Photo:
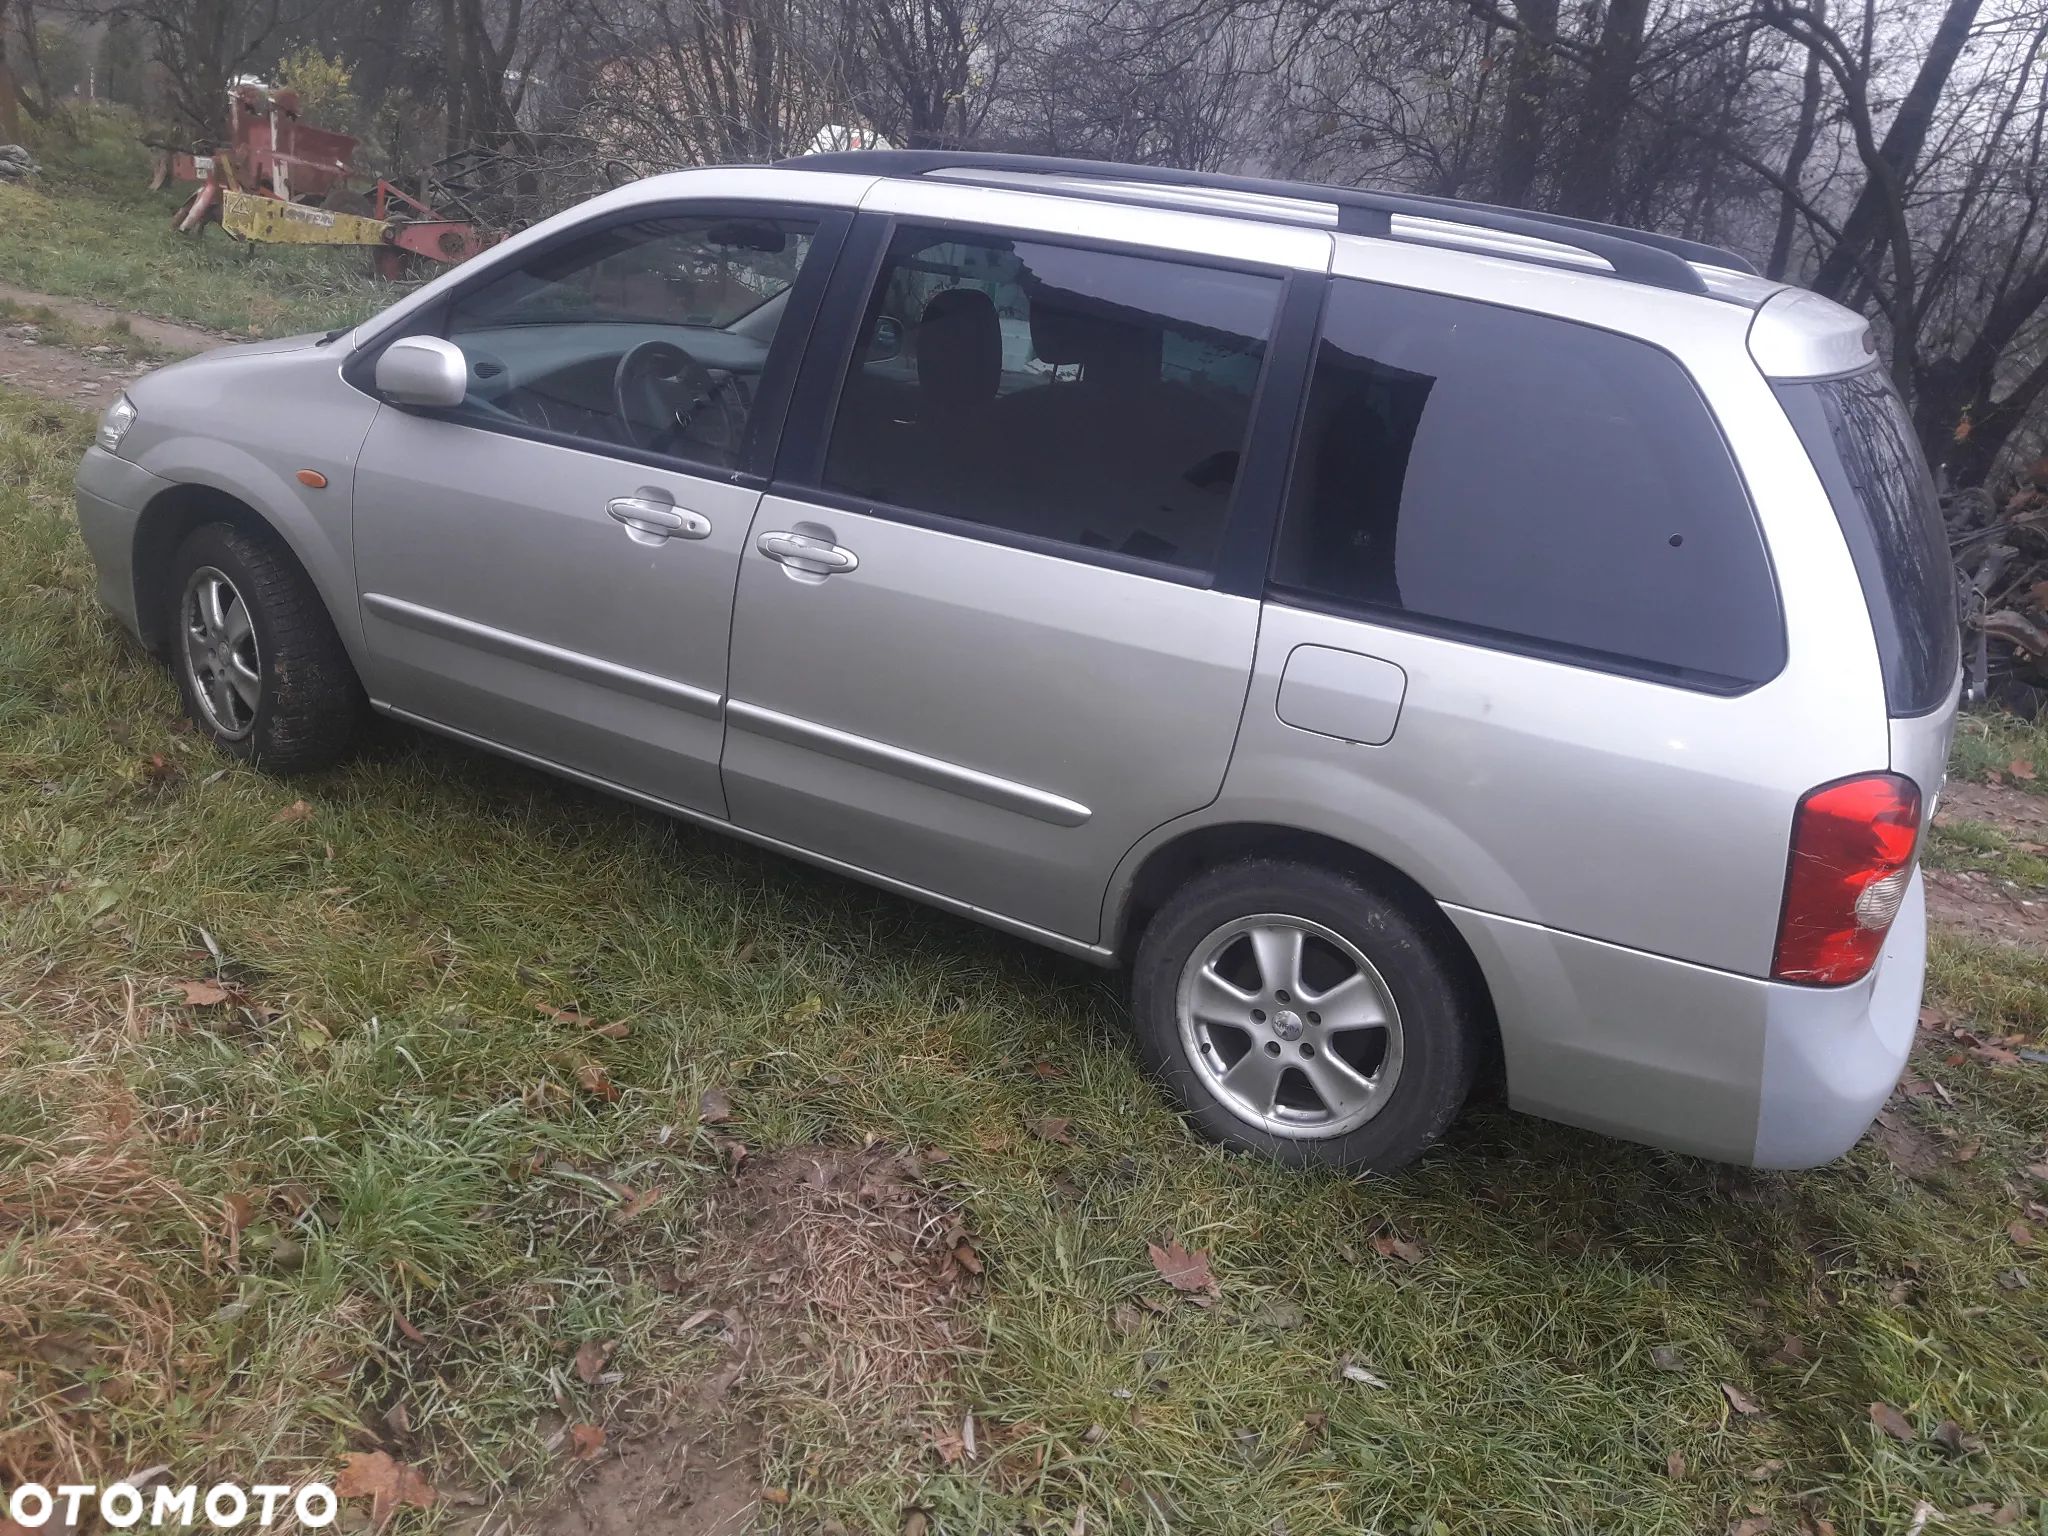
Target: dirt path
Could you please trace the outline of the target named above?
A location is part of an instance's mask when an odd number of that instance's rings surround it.
[[[0,282],[0,301],[33,308],[45,308],[78,326],[97,328],[124,322],[131,333],[156,347],[182,356],[217,347],[236,338],[197,328],[132,313],[80,299],[48,295]]]
[[[1926,873],[1929,916],[1934,922],[1988,941],[2048,950],[2048,890],[2030,889],[1984,872],[1929,868]],[[1993,827],[2024,852],[2048,851],[2048,797],[2015,788],[1951,780],[1943,793],[1936,823],[1972,822]]]
[[[0,282],[0,303],[22,310],[46,310],[58,318],[55,327],[30,320],[0,320],[0,387],[14,387],[89,410],[100,410],[126,382],[158,364],[166,353],[181,357],[221,345],[230,339],[207,331],[129,313],[80,300],[47,295]],[[79,331],[109,336],[108,342],[71,346]],[[109,329],[119,323],[138,345],[122,346],[122,335]],[[51,332],[61,329],[69,333],[61,338]]]
[[[0,324],[0,387],[16,388],[86,409],[97,410],[113,399],[123,384],[154,367],[108,348],[94,348],[80,354],[39,340],[34,325]]]

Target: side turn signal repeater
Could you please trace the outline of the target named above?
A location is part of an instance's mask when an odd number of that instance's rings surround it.
[[[316,470],[310,469],[302,469],[297,471],[296,478],[303,485],[316,489],[325,488],[329,482],[325,475]]]

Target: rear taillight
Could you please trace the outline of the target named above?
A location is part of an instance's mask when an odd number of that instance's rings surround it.
[[[1919,824],[1920,795],[1912,781],[1894,774],[1870,774],[1824,786],[1806,794],[1795,813],[1788,874],[1772,974],[1775,979],[1822,985],[1841,985],[1862,979],[1875,963],[1910,882]]]

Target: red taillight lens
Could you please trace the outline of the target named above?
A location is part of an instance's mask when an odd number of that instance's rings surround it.
[[[1911,781],[1895,774],[1871,774],[1814,789],[1801,800],[1793,824],[1790,862],[1772,975],[1775,979],[1838,986],[1861,979],[1875,964],[1911,877],[1920,815],[1920,793]]]

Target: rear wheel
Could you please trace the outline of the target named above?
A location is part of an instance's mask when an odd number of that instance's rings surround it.
[[[1480,1053],[1459,986],[1430,937],[1395,903],[1350,876],[1292,861],[1251,861],[1214,870],[1185,885],[1147,927],[1133,970],[1133,1015],[1142,1054],[1198,1130],[1212,1139],[1294,1164],[1388,1171],[1412,1162],[1449,1126],[1469,1094]]]
[[[179,548],[169,571],[171,660],[187,715],[221,750],[268,771],[287,774],[327,767],[345,754],[364,711],[362,688],[317,591],[288,550],[274,537],[218,522],[196,529]]]

